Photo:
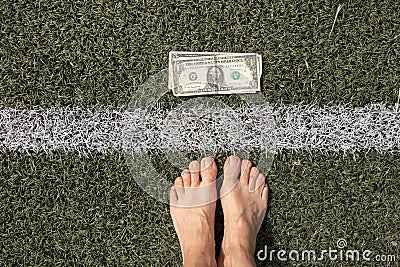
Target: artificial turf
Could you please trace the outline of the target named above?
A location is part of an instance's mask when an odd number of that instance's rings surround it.
[[[301,102],[317,102],[322,104],[349,103],[356,105],[364,105],[370,102],[382,102],[395,103],[400,82],[400,46],[399,42],[400,4],[398,0],[362,1],[265,1],[68,1],[13,1],[0,3],[0,54],[0,105],[5,106],[25,107],[33,105],[48,106],[63,106],[67,105],[88,106],[98,105],[122,106],[135,95],[135,89],[151,75],[166,67],[169,50],[251,52],[263,54],[263,91],[270,102],[296,103]],[[331,35],[330,34],[338,4],[343,4]]]
[[[181,261],[179,246],[168,211],[168,205],[156,201],[136,186],[120,154],[82,158],[72,154],[43,154],[23,155],[11,153],[1,155],[2,168],[1,175],[2,183],[0,212],[1,216],[0,241],[1,246],[0,261],[3,266],[32,265],[142,266],[179,266]],[[269,212],[258,237],[257,250],[263,249],[266,244],[271,250],[311,249],[320,250],[336,247],[336,241],[340,238],[345,238],[350,249],[370,249],[376,254],[399,254],[399,247],[394,244],[399,241],[400,222],[398,190],[400,183],[398,176],[400,169],[400,157],[396,155],[381,155],[373,153],[366,155],[356,155],[356,160],[340,155],[317,154],[283,154],[277,156],[269,173],[268,182],[271,189]],[[222,236],[222,217],[219,209],[216,230],[218,242]],[[297,266],[326,266],[330,261],[321,263],[303,262]],[[340,262],[335,266],[359,266],[359,262]],[[276,261],[273,266],[287,266]],[[261,267],[266,263],[259,261]]]
[[[378,102],[394,105],[400,84],[400,1],[390,1],[230,1],[70,1],[4,1],[0,3],[0,107],[32,108],[71,105],[81,107],[103,106],[120,107],[135,97],[135,90],[151,75],[166,67],[169,50],[256,52],[263,55],[263,92],[269,102],[288,104],[304,102],[322,105],[347,104],[358,106]],[[31,154],[5,153],[0,155],[0,266],[27,265],[70,266],[74,265],[97,266],[179,266],[181,261],[179,246],[166,205],[155,201],[139,188],[131,177],[121,154],[93,155],[87,158],[73,154]],[[267,179],[271,189],[269,211],[258,239],[257,250],[267,245],[272,249],[319,249],[335,248],[338,238],[346,238],[350,249],[370,249],[376,254],[395,254],[400,261],[400,199],[398,194],[400,166],[400,153],[382,155],[374,152],[354,155],[294,154],[288,152],[277,155]],[[360,266],[359,262],[276,262],[271,266]],[[222,227],[221,210],[218,209],[216,239],[220,242]],[[331,34],[331,29],[339,3],[342,7]],[[170,169],[169,176],[177,175],[176,170]],[[259,267],[269,263],[258,261]]]

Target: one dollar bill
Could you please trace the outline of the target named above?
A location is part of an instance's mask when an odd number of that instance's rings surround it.
[[[254,93],[260,91],[261,63],[261,55],[254,53],[221,53],[199,52],[170,52],[169,59],[169,81],[168,85],[175,96],[184,96],[197,95],[218,94]]]

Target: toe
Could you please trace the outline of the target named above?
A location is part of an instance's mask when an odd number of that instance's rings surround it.
[[[262,199],[266,202],[268,201],[268,187],[269,186],[265,185],[262,191],[262,196],[261,194]]]
[[[192,161],[189,165],[190,174],[191,180],[191,186],[194,187],[198,187],[200,184],[200,165],[198,161]]]
[[[233,156],[228,157],[224,165],[224,181],[230,180],[235,182],[236,184],[239,175],[240,173],[240,169],[241,161],[239,157],[235,156],[231,155]]]
[[[261,195],[263,190],[265,186],[265,176],[261,173],[259,173],[257,177],[256,175],[257,178],[255,178],[256,181],[254,190],[258,191],[260,194],[261,197],[263,195]]]
[[[248,185],[249,183],[250,172],[252,164],[251,163],[249,160],[242,160],[241,169],[241,176],[240,180],[243,185]]]
[[[178,197],[177,192],[174,185],[173,187],[172,185],[170,192],[170,201],[171,205],[176,205],[178,200]]]
[[[184,182],[182,177],[178,177],[175,181],[175,185],[174,188],[176,192],[178,199],[182,197],[183,197],[184,191]]]
[[[182,171],[181,176],[183,180],[183,186],[186,187],[190,187],[191,185],[191,176],[190,171],[186,169],[187,170]]]
[[[249,181],[249,191],[252,192],[257,189],[256,185],[256,182],[258,178],[259,174],[259,172],[258,168],[254,167],[252,167],[250,172]]]
[[[222,196],[228,193],[238,183],[238,177],[240,173],[240,167],[241,161],[239,157],[235,156],[231,155],[233,156],[228,157],[224,165],[224,174],[223,183],[221,188],[220,195]]]
[[[217,173],[217,166],[213,158],[207,157],[206,157],[202,159],[201,164],[201,174],[202,182],[204,182],[206,184],[210,183],[214,181],[215,181]]]

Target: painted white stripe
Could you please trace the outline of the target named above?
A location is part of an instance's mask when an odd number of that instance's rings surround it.
[[[187,109],[181,108],[168,112],[159,110],[150,114],[143,110],[125,111],[122,106],[118,111],[105,107],[97,109],[87,110],[75,108],[58,108],[27,110],[21,110],[6,108],[0,110],[0,152],[14,151],[26,153],[43,151],[48,153],[55,151],[67,152],[74,151],[82,155],[97,153],[105,154],[123,149],[132,149],[136,151],[142,151],[150,149],[159,149],[163,151],[188,150],[218,151],[219,149],[228,150],[245,150],[254,147],[261,149],[269,149],[274,145],[278,152],[289,150],[297,152],[306,151],[351,152],[375,150],[379,152],[395,152],[400,150],[400,113],[390,110],[380,103],[359,108],[345,106],[325,107],[321,108],[313,105],[298,105],[273,107],[257,105],[238,110],[201,108]]]

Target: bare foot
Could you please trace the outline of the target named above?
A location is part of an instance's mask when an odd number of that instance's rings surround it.
[[[239,157],[235,156],[230,156],[226,161],[224,167],[224,181],[221,190],[221,202],[224,214],[224,236],[218,261],[218,266],[255,266],[254,253],[255,253],[256,237],[264,218],[267,209],[268,189],[265,183],[265,176],[259,172],[258,168],[252,166],[251,162],[248,160],[241,161]],[[239,174],[241,176],[238,182]]]
[[[184,170],[181,174],[175,181],[175,185],[171,188],[170,197],[170,211],[173,221],[175,229],[179,239],[182,251],[184,266],[216,266],[215,255],[214,226],[216,203],[217,196],[215,183],[217,172],[217,167],[215,161],[211,158],[207,157],[202,159],[201,164],[197,161],[190,162],[189,170]]]

